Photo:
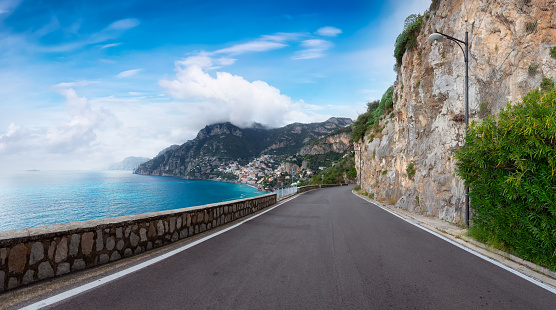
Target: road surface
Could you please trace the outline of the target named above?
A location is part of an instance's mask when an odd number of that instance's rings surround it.
[[[53,305],[53,309],[351,309],[556,309],[556,295],[404,221],[352,194],[350,187],[337,187],[308,192],[248,222],[153,265]]]

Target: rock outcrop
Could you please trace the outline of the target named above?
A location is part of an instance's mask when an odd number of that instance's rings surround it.
[[[417,37],[417,47],[412,51],[406,51],[395,82],[394,114],[381,119],[382,133],[370,139],[368,134],[361,143],[356,145],[356,166],[361,175],[363,189],[375,193],[375,198],[396,202],[397,207],[438,217],[451,222],[462,223],[464,203],[464,183],[454,172],[456,167],[452,152],[463,145],[465,133],[464,112],[464,87],[465,65],[462,51],[455,43],[447,40],[433,44],[427,41],[427,36],[436,30],[463,40],[466,28],[469,33],[469,120],[481,121],[486,116],[497,113],[508,103],[519,104],[521,96],[538,87],[544,77],[556,78],[556,60],[550,56],[550,49],[556,45],[556,0],[489,1],[435,0],[431,6],[431,11]],[[415,173],[411,178],[412,170],[411,165]]]
[[[308,155],[325,154],[329,152],[343,153],[347,151],[348,149],[353,148],[353,142],[351,141],[350,132],[352,131],[346,130],[341,130],[338,132],[333,132],[332,134],[308,143],[297,153],[302,156]]]

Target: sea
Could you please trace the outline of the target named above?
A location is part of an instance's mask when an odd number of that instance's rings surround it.
[[[186,180],[182,178],[172,177],[137,175],[129,171],[22,171],[16,172],[0,173],[0,231],[34,227],[55,224],[106,218],[169,210],[258,196],[264,194],[253,187],[246,185],[205,180]]]

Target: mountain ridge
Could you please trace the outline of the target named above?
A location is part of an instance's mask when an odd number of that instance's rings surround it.
[[[138,166],[133,173],[150,175],[177,176],[194,179],[209,179],[217,177],[217,169],[222,166],[234,162],[246,162],[250,159],[263,155],[271,155],[282,157],[294,155],[308,142],[325,136],[340,128],[350,125],[353,120],[346,118],[332,117],[324,122],[307,124],[299,123],[289,124],[283,127],[275,128],[267,128],[257,124],[249,128],[241,128],[229,122],[208,125],[201,129],[195,138],[186,142],[179,146],[172,146],[166,149],[154,158]]]

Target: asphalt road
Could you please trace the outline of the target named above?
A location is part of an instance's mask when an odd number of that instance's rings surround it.
[[[350,187],[338,187],[308,192],[242,225],[151,266],[56,304],[51,309],[350,309],[556,309],[556,295],[424,231],[353,195]]]

